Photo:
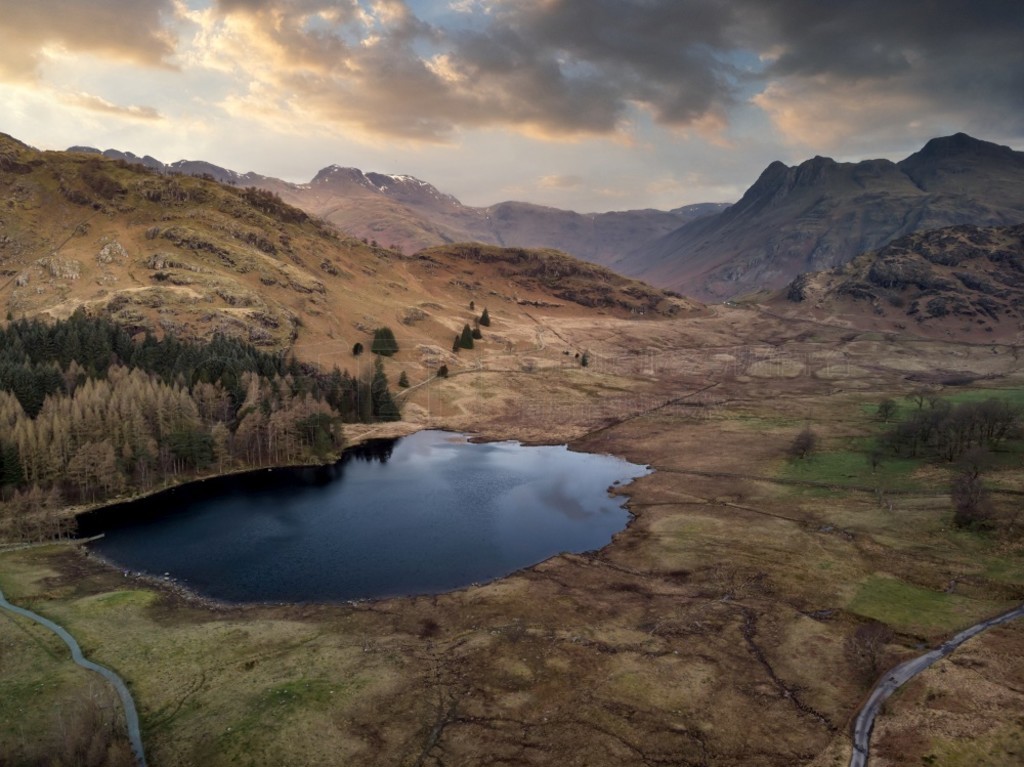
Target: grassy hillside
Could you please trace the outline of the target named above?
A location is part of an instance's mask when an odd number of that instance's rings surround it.
[[[465,309],[474,299],[508,319],[524,319],[523,306],[542,306],[574,312],[599,310],[623,314],[651,310],[664,317],[693,304],[675,303],[670,296],[552,252],[509,251],[502,269],[494,269],[494,259],[467,259],[465,249],[432,249],[425,258],[412,257],[354,238],[284,202],[272,192],[236,188],[205,178],[166,175],[93,154],[37,151],[3,135],[0,148],[0,317],[69,316],[79,307],[106,314],[135,332],[173,333],[182,337],[209,338],[215,331],[269,349],[320,347],[314,354],[348,352],[356,342],[367,344],[375,327],[393,324],[411,344],[450,345],[450,334],[474,318]],[[560,265],[540,275],[529,273],[540,262]],[[504,251],[486,247],[488,255]]]

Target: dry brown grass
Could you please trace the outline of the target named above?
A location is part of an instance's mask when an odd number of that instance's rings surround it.
[[[936,365],[950,356],[1019,387],[1011,357],[980,347],[857,340],[840,331],[769,321],[747,310],[718,309],[715,316],[655,323],[543,314],[495,323],[517,345],[533,344],[534,372],[523,371],[514,353],[480,351],[481,368],[413,392],[408,428],[429,425],[471,429],[482,437],[571,442],[577,449],[614,453],[657,469],[628,488],[636,519],[597,555],[558,557],[492,584],[435,597],[335,606],[213,608],[127,579],[70,550],[31,550],[3,555],[0,581],[9,596],[67,625],[91,655],[127,677],[138,697],[153,764],[531,764],[642,765],[654,763],[831,767],[843,761],[847,726],[868,684],[846,649],[858,627],[885,612],[896,634],[884,657],[898,659],[1021,597],[1024,572],[1016,543],[950,531],[948,501],[934,492],[897,496],[891,512],[869,491],[787,482],[786,445],[809,422],[826,450],[836,451],[873,429],[864,410],[873,401],[910,390],[902,371]],[[944,699],[964,701],[946,742],[929,728],[927,753],[955,754],[953,738],[975,726],[977,754],[1012,748],[1018,683],[1010,661],[1021,649],[1022,631],[1008,627],[955,655],[982,653],[986,683],[968,684],[978,667],[957,666]],[[939,721],[935,699],[903,694],[880,726],[880,754],[926,747],[901,733],[923,717]],[[27,720],[45,722],[56,701],[76,698],[77,688],[61,687],[45,698],[19,687],[17,698]],[[15,639],[17,630],[0,621],[0,638],[17,668],[29,668],[44,649]],[[564,347],[590,349],[605,362],[585,371],[565,363]],[[783,352],[803,366],[795,378],[780,356]],[[537,343],[537,328],[560,343]],[[994,717],[992,729],[980,728],[981,717]],[[850,483],[871,480],[866,467]]]

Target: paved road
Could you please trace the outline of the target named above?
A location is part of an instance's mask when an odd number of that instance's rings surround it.
[[[856,718],[853,734],[853,752],[848,767],[866,767],[868,762],[870,738],[876,716],[883,703],[901,686],[939,660],[948,655],[969,639],[993,627],[1019,618],[1024,617],[1024,604],[1013,610],[975,625],[961,632],[934,650],[905,662],[889,671],[873,689],[868,699]]]
[[[80,666],[98,673],[110,682],[120,698],[125,712],[128,734],[133,752],[139,767],[147,767],[145,759],[137,711],[132,696],[123,680],[111,670],[85,658],[77,641],[62,627],[50,620],[31,611],[9,603],[0,590],[0,608],[29,619],[52,631],[69,647],[74,662]]]

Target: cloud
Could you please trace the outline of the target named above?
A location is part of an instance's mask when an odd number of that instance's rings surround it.
[[[161,114],[154,107],[133,105],[125,106],[112,103],[101,97],[86,93],[72,93],[64,96],[63,100],[70,105],[87,110],[140,120],[161,120]]]
[[[474,22],[443,28],[418,17],[403,0],[339,3],[326,0],[220,0],[206,18],[206,40],[215,42],[217,65],[249,79],[225,103],[229,108],[257,114],[278,111],[340,126],[365,136],[444,142],[467,130],[498,127],[549,139],[626,136],[644,114],[663,127],[730,145],[724,137],[743,102],[758,105],[788,141],[833,145],[868,125],[890,124],[893,133],[903,129],[915,110],[935,110],[946,118],[997,111],[1003,120],[1020,122],[1019,94],[1024,91],[1024,46],[1019,46],[1019,29],[1024,28],[1024,5],[982,0],[967,6],[955,0],[860,0],[844,3],[786,0],[768,4],[755,0],[499,0],[451,2],[446,8]],[[811,125],[825,119],[826,127],[816,133]]]
[[[430,0],[216,0],[37,0],[8,4],[0,18],[0,79],[53,88],[57,93],[102,93],[107,100],[79,96],[76,107],[134,118],[242,118],[288,136],[339,137],[377,147],[419,147],[428,142],[464,147],[471,135],[490,132],[556,141],[567,152],[597,138],[602,147],[630,146],[635,157],[679,143],[743,153],[745,145],[782,139],[797,151],[840,152],[850,144],[916,142],[942,131],[966,130],[1007,139],[1024,134],[1024,46],[1020,46],[1024,4],[992,0],[850,0],[844,3],[809,0]],[[150,92],[143,89],[147,69],[180,66],[181,91],[167,93],[168,73]],[[127,64],[78,78],[71,71],[80,54]],[[529,173],[521,183],[573,174],[551,163]],[[153,107],[118,107],[144,98]]]
[[[667,125],[691,125],[723,113],[733,96],[727,75],[732,69],[714,56],[713,45],[724,44],[722,28],[732,17],[715,3],[688,1],[688,13],[679,13],[679,0],[647,0],[640,9],[630,3],[583,0],[459,3],[450,8],[479,18],[475,24],[445,30],[417,17],[403,0],[377,0],[360,5],[312,0],[219,0],[211,11],[192,14],[202,27],[192,46],[214,46],[200,54],[213,67],[242,74],[250,82],[224,102],[230,108],[260,113],[275,106],[366,133],[428,141],[446,141],[462,130],[497,126],[550,138],[624,134],[639,107]]]
[[[1019,31],[1024,28],[1024,4],[985,0],[968,4],[950,0],[915,0],[900,2],[875,0],[841,3],[819,3],[808,0],[782,0],[760,15],[760,24],[751,28],[752,45],[767,53],[762,90],[752,100],[766,111],[781,134],[790,142],[816,148],[833,148],[872,137],[888,141],[909,133],[916,139],[934,136],[938,131],[968,129],[988,134],[994,129],[1020,134],[1024,129],[1021,95],[1024,91],[1024,52]]]
[[[173,15],[172,0],[92,0],[88,3],[63,0],[32,0],[32,2],[7,2],[0,14],[0,79],[10,81],[34,81],[39,79],[41,66],[47,50],[56,47],[75,52],[87,52],[145,66],[167,66],[174,49],[174,40],[164,27],[164,20]]]
[[[546,189],[571,189],[581,187],[584,183],[584,179],[578,175],[571,175],[554,174],[542,176],[538,181],[538,187]]]

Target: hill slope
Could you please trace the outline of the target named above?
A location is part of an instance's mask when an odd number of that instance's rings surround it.
[[[857,326],[891,330],[909,329],[920,334],[967,339],[1020,342],[1024,325],[1024,225],[983,228],[963,225],[906,236],[833,270],[799,275],[775,302],[783,312],[796,303],[799,314],[842,319]]]
[[[923,149],[897,164],[884,159],[842,164],[820,156],[793,167],[773,162],[737,203],[718,215],[697,220],[641,247],[612,265],[619,271],[697,297],[719,300],[761,288],[779,289],[801,272],[832,268],[905,234],[959,224],[990,226],[1024,222],[1024,153],[959,134],[931,140]]]
[[[408,364],[432,365],[450,347],[452,335],[473,319],[470,300],[488,306],[505,341],[514,347],[520,335],[534,343],[533,320],[525,318],[526,307],[543,306],[552,313],[669,316],[696,306],[556,253],[492,249],[487,260],[468,258],[464,249],[434,248],[427,258],[406,257],[385,248],[370,246],[291,206],[272,193],[221,184],[206,178],[164,175],[137,164],[81,153],[41,152],[0,135],[0,315],[15,318],[44,314],[66,318],[79,307],[108,314],[132,330],[207,338],[217,331],[271,349],[301,348],[320,358],[349,356],[354,343],[368,344],[375,326],[399,327],[405,348],[425,347],[422,354],[401,355]],[[542,279],[555,265],[572,278],[573,294],[567,294],[563,284]]]

